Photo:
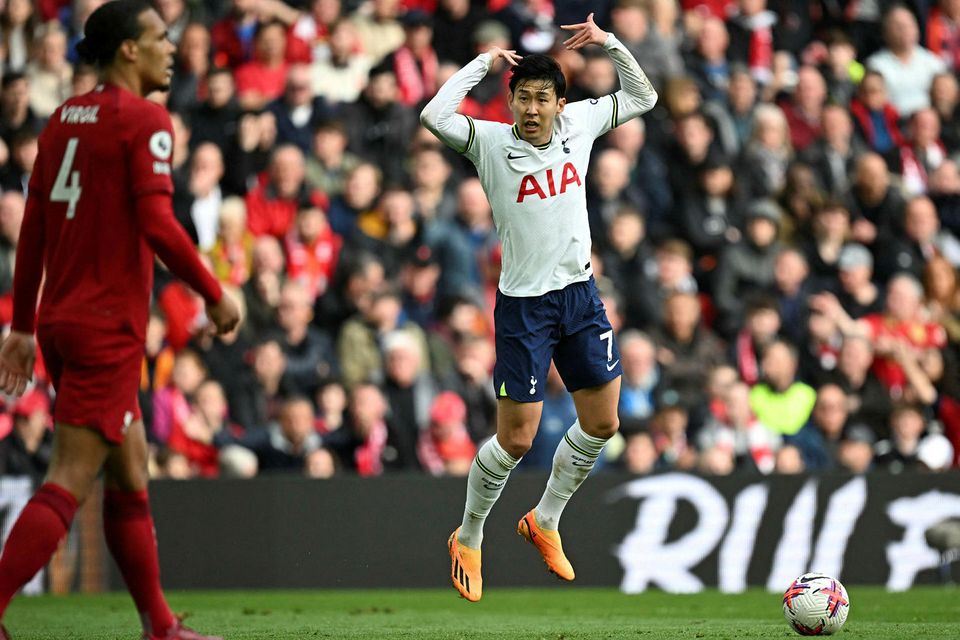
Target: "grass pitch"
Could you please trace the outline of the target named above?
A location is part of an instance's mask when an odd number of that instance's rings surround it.
[[[206,632],[222,634],[229,640],[266,639],[298,639],[535,640],[626,639],[635,640],[765,638],[799,638],[782,618],[780,597],[757,589],[737,596],[710,592],[682,597],[655,592],[629,597],[611,589],[566,588],[507,590],[490,585],[481,602],[473,605],[459,599],[453,590],[171,593],[170,601],[175,611],[188,615],[187,624]],[[906,593],[890,594],[879,588],[848,586],[852,606],[847,624],[837,637],[841,640],[960,639],[960,590],[948,588],[919,588]],[[138,639],[138,622],[126,593],[86,596],[18,598],[11,607],[5,621],[15,640],[113,639]]]

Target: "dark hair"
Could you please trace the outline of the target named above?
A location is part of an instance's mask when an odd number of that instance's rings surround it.
[[[127,40],[137,40],[144,30],[139,17],[146,11],[154,9],[147,0],[114,0],[104,4],[94,11],[87,20],[84,27],[84,37],[76,46],[77,53],[83,61],[102,67],[112,62],[121,43]]]
[[[552,84],[558,99],[565,97],[566,87],[566,79],[558,63],[551,57],[541,54],[531,54],[523,58],[519,64],[514,67],[509,83],[510,92],[514,93],[518,84],[533,80],[541,80]]]
[[[27,80],[27,76],[23,72],[11,71],[12,72],[5,73],[0,81],[0,88],[6,90],[11,87],[14,83]]]

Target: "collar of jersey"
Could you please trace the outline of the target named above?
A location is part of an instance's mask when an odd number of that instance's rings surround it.
[[[547,142],[541,145],[533,145],[520,137],[518,124],[515,123],[512,127],[511,130],[514,137],[517,141],[522,141],[526,142],[532,146],[539,150],[543,150],[547,149],[550,145],[552,141],[555,130],[551,135],[551,139]]]

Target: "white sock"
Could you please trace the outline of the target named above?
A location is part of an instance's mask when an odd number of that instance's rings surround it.
[[[588,476],[600,454],[607,440],[588,435],[581,428],[578,420],[570,428],[557,447],[553,461],[552,471],[547,483],[545,491],[535,510],[536,522],[542,529],[557,530],[561,514],[573,494]]]
[[[482,543],[484,523],[494,504],[498,499],[506,482],[510,472],[520,461],[501,448],[495,435],[481,446],[468,474],[466,501],[463,519],[458,538],[459,542],[468,548],[479,549]]]

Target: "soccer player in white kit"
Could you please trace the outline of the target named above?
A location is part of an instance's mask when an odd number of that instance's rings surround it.
[[[598,28],[591,13],[584,23],[560,27],[576,33],[563,44],[570,50],[593,44],[603,46],[616,65],[622,89],[605,97],[566,104],[566,81],[556,61],[544,55],[519,56],[513,51],[490,48],[452,76],[423,110],[420,121],[442,141],[474,162],[491,205],[503,256],[495,313],[497,362],[493,376],[498,402],[497,435],[482,445],[470,469],[463,523],[448,537],[452,583],[462,596],[473,603],[482,596],[481,549],[483,524],[512,470],[531,446],[540,421],[544,388],[551,357],[573,397],[578,417],[557,448],[548,484],[539,504],[520,520],[517,531],[539,550],[550,571],[567,581],[576,575],[562,548],[557,526],[564,506],[592,469],[605,444],[620,427],[617,414],[621,369],[618,349],[591,271],[591,242],[585,194],[585,176],[594,139],[619,124],[651,110],[658,96],[637,62],[615,36]],[[463,98],[484,76],[498,57],[514,65],[508,100],[516,122],[512,125],[478,120],[456,113]]]

